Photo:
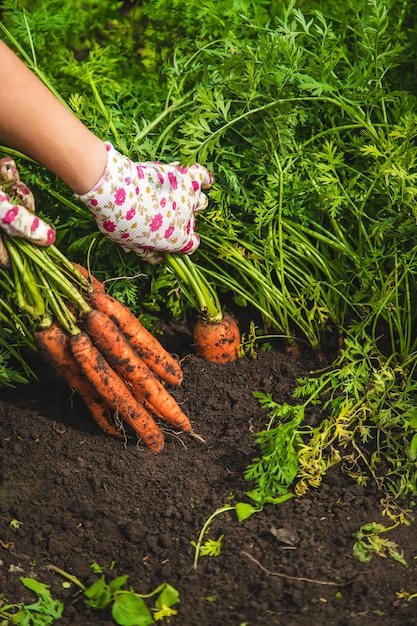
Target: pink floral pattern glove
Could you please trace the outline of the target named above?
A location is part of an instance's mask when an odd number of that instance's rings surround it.
[[[10,157],[5,157],[0,160],[0,228],[4,230],[8,235],[13,236],[20,237],[40,246],[47,246],[55,243],[55,232],[53,228],[34,214],[35,206],[34,199],[32,194],[28,187],[21,182],[18,173],[15,162]]]
[[[206,207],[208,200],[202,189],[208,189],[214,180],[207,169],[197,164],[190,167],[182,167],[177,162],[167,165],[157,162],[135,163],[118,152],[110,143],[106,142],[107,153],[107,163],[103,176],[90,192],[77,196],[91,211],[101,232],[128,251],[132,250],[147,261],[157,263],[161,261],[164,253],[176,252],[190,254],[195,251],[199,244],[199,237],[195,232],[195,215]]]

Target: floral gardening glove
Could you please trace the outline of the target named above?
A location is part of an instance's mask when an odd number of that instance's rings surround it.
[[[34,214],[35,204],[33,196],[28,187],[21,182],[15,162],[10,157],[5,157],[0,160],[0,228],[4,230],[8,235],[13,236],[20,237],[40,246],[47,246],[53,244],[55,240],[55,232],[53,228]]]
[[[92,190],[85,194],[77,196],[93,213],[99,229],[108,237],[128,251],[132,250],[150,263],[157,263],[161,261],[164,253],[178,252],[188,254],[194,252],[199,244],[199,236],[194,232],[195,224],[195,215],[206,207],[208,199],[201,189],[208,189],[214,180],[207,169],[197,164],[190,167],[181,167],[177,162],[166,165],[156,162],[135,163],[115,150],[111,144],[106,142],[108,154],[106,167],[102,177]]]

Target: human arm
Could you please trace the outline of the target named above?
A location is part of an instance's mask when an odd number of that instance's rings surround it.
[[[91,132],[68,108],[64,106],[31,71],[4,43],[0,40],[0,82],[2,86],[0,98],[0,142],[29,156],[59,177],[75,193],[82,194],[90,190],[100,178],[105,167],[107,153],[104,143]]]
[[[135,163],[98,138],[64,105],[48,89],[4,43],[0,41],[0,85],[7,85],[0,95],[0,141],[34,159],[59,177],[92,212],[99,228],[104,234],[127,250],[132,250],[151,262],[159,262],[165,252],[193,253],[199,243],[198,235],[194,232],[195,224],[194,214],[206,207],[207,199],[202,191],[212,184],[210,172],[197,164],[185,169],[176,163],[165,165],[158,163]]]

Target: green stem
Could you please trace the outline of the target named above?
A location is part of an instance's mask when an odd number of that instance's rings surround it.
[[[95,83],[87,67],[86,69],[88,80],[90,85],[95,99],[104,117],[107,121],[110,129],[113,135],[116,142],[120,145],[120,139],[119,134],[114,125],[110,114],[106,108],[102,100]]]
[[[282,316],[284,324],[284,332],[290,335],[290,329],[288,321],[287,301],[288,301],[287,295],[286,276],[283,249],[283,226],[282,222],[283,216],[282,212],[283,206],[283,197],[284,193],[283,186],[283,173],[280,161],[275,150],[274,155],[278,170],[279,176],[279,189],[278,212],[278,251],[279,273],[279,277],[281,289],[281,293],[283,294],[282,305]]]
[[[185,106],[184,102],[189,95],[187,92],[183,97],[175,101],[170,105],[165,108],[153,121],[147,124],[145,128],[135,136],[133,143],[138,143],[144,139],[153,129],[157,127],[160,122],[173,111],[182,108],[182,105]],[[178,121],[178,118],[173,123],[174,126]]]
[[[17,328],[20,334],[24,337],[25,341],[30,345],[33,346],[32,333],[22,319],[15,313],[10,305],[6,301],[4,298],[0,298],[0,320],[2,327],[7,327],[14,332]],[[7,313],[3,313],[2,310],[6,312]]]
[[[43,299],[37,286],[32,272],[29,266],[21,257],[15,245],[16,240],[12,240],[8,237],[4,237],[5,244],[7,248],[11,263],[18,306],[29,314],[33,319],[41,319],[45,314],[45,307]]]
[[[235,510],[235,506],[226,505],[216,510],[216,511],[207,519],[202,528],[199,534],[198,540],[195,545],[195,552],[193,564],[194,569],[197,569],[198,561],[200,553],[200,550],[204,536],[208,530],[210,525],[215,518],[217,516],[223,513],[230,511]]]
[[[50,570],[55,572],[60,575],[64,578],[71,582],[81,590],[84,592],[86,589],[85,585],[75,576],[58,567],[53,565],[49,565],[47,568]]]
[[[22,239],[15,238],[15,245],[21,249],[24,253],[29,258],[41,268],[46,275],[52,280],[54,284],[59,290],[61,296],[67,300],[79,310],[84,313],[89,313],[90,307],[76,287],[71,283],[57,266],[57,265],[49,256],[49,248],[40,248]],[[55,259],[60,258],[64,258],[54,246],[50,254],[55,255]],[[73,267],[72,272],[76,271]]]
[[[169,267],[176,277],[184,294],[185,294],[192,306],[198,310],[200,314],[208,321],[212,323],[220,322],[223,318],[223,314],[220,303],[215,289],[207,280],[197,265],[193,262],[189,256],[176,254],[166,254],[165,259],[166,265]]]
[[[77,326],[75,317],[67,306],[66,306],[58,292],[52,288],[39,268],[37,268],[39,280],[43,284],[45,297],[54,315],[57,319],[62,327],[68,334],[73,335],[78,334],[80,331]]]

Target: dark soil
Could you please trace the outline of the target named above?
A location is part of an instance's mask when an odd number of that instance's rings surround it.
[[[390,519],[381,516],[380,493],[372,482],[366,489],[358,486],[336,466],[328,474],[321,488],[277,506],[272,505],[240,524],[233,513],[222,513],[212,524],[209,537],[225,536],[219,557],[200,557],[197,569],[193,568],[194,549],[192,545],[208,517],[220,506],[245,499],[244,492],[252,487],[244,479],[244,469],[259,452],[253,434],[265,426],[267,415],[251,393],[255,390],[271,393],[276,401],[290,401],[297,377],[318,367],[312,355],[289,355],[278,345],[270,352],[259,352],[257,360],[246,357],[228,365],[212,365],[191,354],[191,339],[179,322],[166,327],[160,341],[183,358],[184,383],[172,392],[192,419],[195,430],[205,438],[205,445],[187,436],[165,431],[166,447],[158,456],[133,441],[126,445],[102,434],[89,417],[80,400],[42,364],[35,363],[40,381],[14,390],[1,390],[0,399],[1,480],[0,485],[0,591],[5,602],[33,602],[34,596],[21,585],[20,576],[33,577],[51,586],[52,595],[66,602],[61,625],[114,625],[109,612],[87,610],[75,586],[65,590],[62,577],[47,567],[52,564],[76,576],[89,586],[96,579],[90,565],[114,565],[108,576],[129,575],[129,583],[138,593],[148,593],[166,580],[179,591],[178,614],[170,622],[184,626],[316,626],[417,625],[417,600],[398,599],[397,592],[417,593],[417,537],[414,523],[397,527],[388,534],[404,552],[408,567],[387,558],[376,557],[364,564],[352,555],[353,533],[367,522],[380,522],[389,527]],[[23,522],[18,529],[9,526],[12,518]]]

